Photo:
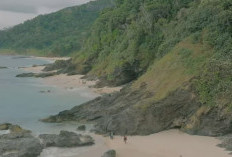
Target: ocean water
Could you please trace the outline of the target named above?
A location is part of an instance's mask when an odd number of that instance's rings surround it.
[[[6,123],[6,122],[20,125],[24,128],[31,130],[36,134],[47,133],[56,133],[62,130],[71,130],[75,129],[78,125],[72,123],[60,124],[53,124],[40,122],[39,119],[45,118],[51,115],[57,114],[59,112],[65,110],[70,109],[75,106],[94,98],[93,97],[86,88],[86,91],[80,90],[69,91],[60,89],[60,88],[43,84],[41,78],[16,78],[15,75],[26,72],[20,67],[26,67],[34,65],[38,65],[47,64],[51,62],[45,60],[28,57],[8,56],[0,56],[0,66],[9,67],[6,69],[0,69],[0,123]],[[39,91],[46,91],[48,90],[52,91],[49,93],[42,93]]]

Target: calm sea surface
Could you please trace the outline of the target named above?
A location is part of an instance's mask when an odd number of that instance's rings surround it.
[[[63,110],[69,109],[77,105],[92,99],[91,94],[88,94],[89,91],[85,91],[81,90],[71,91],[63,90],[57,87],[46,85],[42,83],[41,79],[33,78],[16,78],[15,75],[25,72],[18,67],[25,67],[35,65],[40,65],[49,63],[49,61],[36,59],[37,58],[25,58],[14,56],[0,56],[0,66],[9,67],[6,69],[0,69],[0,123],[4,123],[7,122],[20,125],[24,128],[32,130],[35,134],[44,133],[55,133],[63,129],[73,129],[77,126],[73,124],[51,124],[39,122],[38,120],[58,113]],[[39,91],[46,91],[51,90],[51,93],[42,93]]]

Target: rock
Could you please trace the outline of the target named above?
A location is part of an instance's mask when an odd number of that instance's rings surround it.
[[[7,69],[7,67],[0,66],[0,69]]]
[[[0,156],[3,157],[35,157],[39,156],[42,151],[43,148],[41,144],[40,143],[39,139],[38,139],[34,137],[29,133],[25,133],[22,132],[18,133],[12,133],[0,136]]]
[[[57,75],[57,72],[48,72],[46,73],[24,73],[16,75],[16,77],[30,77],[43,78],[52,76]]]
[[[114,150],[110,150],[106,152],[105,152],[103,156],[101,157],[116,157],[116,151]]]
[[[42,141],[42,142],[45,147],[53,147],[51,146],[58,147],[73,147],[84,146],[93,145],[94,143],[94,141],[92,137],[87,135],[83,135],[77,134],[73,132],[63,131],[61,131],[59,135],[49,134],[43,134],[38,137],[43,140]]]
[[[3,123],[5,124],[0,124],[0,130],[9,130],[9,127],[13,124],[7,123]]]
[[[30,130],[26,130],[22,128],[18,125],[14,125],[9,123],[4,123],[6,124],[1,124],[0,126],[0,130],[10,130],[11,133],[31,133],[31,131]]]
[[[221,144],[218,144],[219,147],[226,148],[226,150],[231,151],[232,151],[232,134],[228,134],[230,135],[226,135],[218,138],[223,141],[222,142]]]
[[[81,125],[76,129],[80,131],[85,131],[86,130],[86,126],[85,125]]]
[[[16,77],[34,77],[35,74],[33,73],[24,73],[16,75]]]
[[[10,125],[9,128],[10,132],[13,133],[31,133],[31,131],[30,130],[26,130],[22,128],[18,125]]]

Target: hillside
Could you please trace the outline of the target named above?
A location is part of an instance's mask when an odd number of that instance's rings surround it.
[[[46,15],[41,15],[31,20],[29,20],[21,24],[7,30],[0,31],[0,51],[3,52],[8,53],[12,52],[24,54],[29,53],[29,54],[40,55],[61,56],[68,55],[81,49],[83,42],[88,34],[91,26],[97,17],[100,12],[105,8],[112,7],[114,4],[113,0],[98,0],[80,6],[70,7],[54,13]]]
[[[99,87],[107,85],[112,86],[123,85],[127,84],[125,88],[120,92],[112,95],[106,95],[67,111],[62,112],[57,115],[44,120],[50,122],[59,122],[72,120],[94,122],[96,123],[96,130],[101,133],[105,133],[109,131],[113,131],[118,134],[148,134],[172,128],[179,128],[189,133],[216,136],[224,134],[231,133],[232,123],[232,23],[232,2],[227,0],[127,0],[117,0],[114,8],[106,10],[100,14],[92,26],[90,35],[79,53],[71,60],[76,67],[76,71],[83,74],[87,74],[85,77],[91,79],[96,77],[100,78]]]

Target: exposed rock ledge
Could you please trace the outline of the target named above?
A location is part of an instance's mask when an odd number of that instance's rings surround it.
[[[158,101],[149,101],[153,94],[146,92],[145,87],[141,87],[141,89],[137,91],[130,90],[130,86],[115,94],[111,94],[96,98],[96,99],[75,107],[70,110],[61,112],[57,115],[41,120],[47,122],[61,122],[68,121],[91,122],[96,124],[96,132],[104,134],[112,131],[116,134],[125,135],[123,134],[138,135],[145,135],[154,133],[173,128],[179,128],[184,131],[193,134],[213,136],[218,136],[230,133],[232,132],[232,115],[230,112],[226,112],[224,108],[214,107],[208,107],[201,104],[190,90],[182,89],[178,89],[168,95],[165,99]]]
[[[53,146],[56,147],[74,147],[85,146],[89,146],[94,144],[94,139],[91,137],[87,135],[75,134],[77,133],[65,131],[61,131],[59,135],[51,134],[45,134],[41,135],[38,137],[33,136],[30,131],[22,129],[20,126],[16,125],[8,124],[9,123],[0,125],[0,129],[3,130],[7,130],[9,129],[11,130],[9,134],[0,135],[0,156],[3,157],[38,157],[44,148]],[[13,128],[15,129],[11,129],[9,128]]]

